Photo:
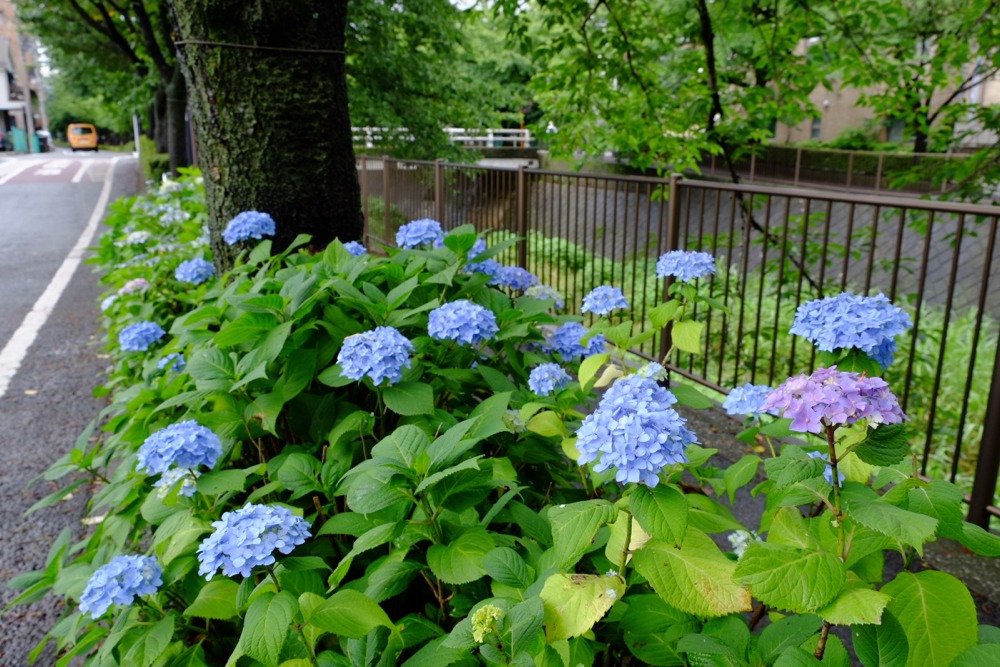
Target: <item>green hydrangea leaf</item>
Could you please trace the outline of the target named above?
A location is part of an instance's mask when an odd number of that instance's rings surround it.
[[[483,564],[485,555],[495,547],[493,540],[484,528],[477,527],[467,531],[448,544],[436,544],[427,549],[427,563],[436,577],[447,584],[465,584],[476,580],[487,574]]]
[[[734,574],[735,582],[749,586],[754,597],[774,608],[803,613],[812,613],[832,601],[843,589],[846,578],[846,568],[841,560],[831,553],[810,549],[799,549],[791,546],[761,542],[751,542],[741,557]]]
[[[544,615],[547,637],[550,641],[580,636],[592,628],[594,624],[604,616],[611,607],[625,593],[625,582],[617,576],[557,573],[547,579],[539,595],[544,605]]]
[[[183,615],[191,617],[224,620],[232,618],[238,614],[237,601],[237,593],[239,586],[233,579],[217,577],[207,583],[199,592],[195,600],[184,610]]]
[[[554,566],[561,569],[572,567],[590,548],[598,529],[617,518],[619,510],[609,502],[601,500],[593,500],[552,507],[548,513],[548,519],[552,526]]]
[[[637,521],[650,536],[661,541],[678,544],[682,542],[687,529],[688,505],[683,494],[674,487],[666,484],[661,484],[654,488],[650,488],[644,485],[637,485],[629,499],[630,508]]]
[[[909,647],[906,634],[899,622],[891,612],[884,611],[879,624],[861,624],[854,627],[852,635],[855,650],[864,667],[905,667],[909,654]]]
[[[903,572],[882,588],[882,592],[890,595],[892,599],[887,608],[899,622],[907,637],[909,648],[907,667],[928,667],[951,664],[952,660],[964,651],[978,642],[978,622],[975,604],[969,592],[960,580],[946,573],[934,571],[924,571],[917,573]]]
[[[726,557],[709,537],[700,531],[689,528],[679,549],[672,543],[655,540],[651,541],[633,555],[633,561],[638,572],[647,579],[655,591],[671,606],[683,612],[705,617],[715,617],[749,610],[751,606],[750,592],[734,581],[735,563]]]
[[[922,556],[923,544],[933,537],[939,521],[924,515],[899,508],[881,499],[876,492],[862,484],[847,482],[842,490],[842,497],[847,515],[856,522],[880,533],[914,547]]]

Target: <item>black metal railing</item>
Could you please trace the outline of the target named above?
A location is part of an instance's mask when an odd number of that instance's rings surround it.
[[[720,272],[699,287],[726,307],[696,314],[706,325],[702,355],[672,354],[669,370],[722,392],[745,382],[777,384],[790,375],[811,370],[814,359],[813,347],[787,333],[798,304],[845,290],[863,293],[882,292],[909,313],[915,326],[900,339],[897,360],[885,373],[920,436],[918,463],[921,474],[958,481],[970,493],[970,519],[984,526],[1000,512],[994,504],[1000,451],[1000,263],[997,230],[1000,208],[888,196],[687,180],[520,169],[507,170],[466,165],[362,157],[359,166],[368,242],[391,244],[398,226],[416,218],[433,217],[449,229],[468,222],[497,236],[518,236],[521,240],[503,261],[525,267],[566,295],[568,307],[578,309],[583,295],[601,283],[622,287],[638,320],[663,299],[664,282],[655,277],[655,262],[661,253],[678,248],[712,252],[720,262]],[[634,352],[652,359],[669,348],[662,334]]]

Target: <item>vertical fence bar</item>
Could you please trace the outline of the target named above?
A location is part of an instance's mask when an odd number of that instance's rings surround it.
[[[527,213],[526,168],[522,163],[518,169],[516,183],[516,215],[517,231],[519,238],[517,246],[517,265],[521,268],[527,268]]]
[[[435,219],[445,224],[444,182],[443,160],[437,159],[434,165],[434,190],[435,212]]]
[[[665,233],[666,244],[665,253],[678,248],[678,232],[680,212],[680,204],[679,197],[681,174],[671,174],[669,181],[667,226]],[[659,359],[665,364],[665,358],[670,348],[671,338],[670,323],[661,331]],[[664,280],[663,295],[664,302],[668,300],[669,288],[672,281],[669,277]]]
[[[968,521],[984,528],[989,528],[990,515],[987,507],[992,503],[996,491],[998,475],[1000,471],[1000,344],[998,344],[994,365],[991,386],[985,417],[984,430],[971,495]]]
[[[749,177],[749,181],[752,182],[755,180],[756,162],[756,154],[751,154],[750,166]]]
[[[802,153],[802,148],[798,147],[796,150],[796,158],[794,174],[794,179],[793,183],[797,186],[800,181],[800,176]]]
[[[368,177],[368,162],[366,157],[362,155],[361,160],[360,178],[361,202],[364,221],[363,228],[363,235],[362,239],[367,247],[370,237],[369,214]]]
[[[874,189],[878,192],[881,188],[882,175],[884,162],[884,154],[880,152],[878,155],[877,169],[876,173],[876,177]]]
[[[853,151],[849,153],[848,160],[846,180],[846,187],[850,188],[852,184],[853,168],[855,154]]]
[[[384,218],[384,236],[383,241],[388,242],[393,238],[393,231],[391,227],[391,208],[390,185],[389,168],[390,170],[390,160],[388,156],[383,156],[382,160],[383,170],[383,196]]]

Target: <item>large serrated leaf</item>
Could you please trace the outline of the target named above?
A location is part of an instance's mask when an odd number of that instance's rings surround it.
[[[283,591],[276,594],[270,592],[261,594],[252,602],[244,620],[243,631],[239,640],[239,645],[246,655],[267,665],[278,665],[280,652],[298,607],[297,600],[290,592]]]
[[[902,627],[891,612],[883,611],[880,624],[866,624],[858,625],[853,628],[852,637],[855,651],[864,667],[905,667],[909,655],[908,640]]]
[[[950,539],[961,539],[963,532],[963,522],[964,517],[962,507],[964,496],[963,492],[955,485],[940,479],[911,488],[907,493],[908,509],[938,520],[937,534]]]
[[[427,563],[436,577],[447,584],[464,584],[477,580],[486,574],[483,564],[484,556],[494,548],[493,540],[484,528],[476,527],[465,532],[455,540],[446,545],[439,544],[431,546],[427,551]]]
[[[404,425],[399,427],[376,444],[372,449],[371,454],[373,458],[384,458],[407,467],[412,466],[414,459],[430,447],[430,439],[423,430],[413,425]]]
[[[305,618],[306,622],[321,630],[343,637],[356,638],[364,637],[375,628],[382,626],[390,628],[394,627],[386,612],[373,600],[362,592],[346,589],[337,592],[310,612]]]
[[[515,550],[508,547],[499,547],[485,554],[483,561],[483,566],[488,576],[505,585],[520,589],[526,588],[533,582],[527,565],[521,557]]]
[[[433,414],[434,408],[434,396],[432,386],[422,382],[401,382],[394,385],[390,385],[383,390],[383,398],[387,407],[395,413],[405,416],[416,416]]]
[[[884,424],[874,429],[870,429],[866,438],[853,451],[861,460],[872,465],[881,466],[891,466],[902,461],[910,453],[910,444],[906,431],[906,427],[902,424]]]
[[[819,616],[833,625],[840,625],[851,626],[861,624],[876,624],[880,622],[884,609],[891,599],[888,595],[870,588],[855,576],[848,583],[840,594],[830,603],[817,611]]]
[[[822,619],[814,615],[792,615],[780,619],[765,627],[761,633],[758,646],[761,655],[767,663],[775,659],[789,648],[799,646],[819,632],[822,626]]]
[[[679,350],[693,354],[700,354],[702,351],[702,335],[704,328],[704,323],[698,321],[686,320],[684,321],[676,322],[671,329],[671,340],[675,347]]]
[[[236,605],[237,593],[239,586],[235,581],[227,578],[214,578],[202,587],[193,603],[183,611],[185,616],[221,620],[227,620],[237,615],[238,609]]]
[[[842,591],[846,578],[846,566],[834,555],[823,551],[800,549],[785,545],[762,542],[751,542],[741,557],[734,574],[735,581],[749,586],[753,596],[771,607],[802,613],[814,612],[834,599]]]
[[[971,595],[961,581],[946,573],[934,571],[914,573],[903,572],[881,589],[893,598],[887,608],[899,622],[905,632],[909,648],[907,667],[930,667],[940,665],[949,665],[953,659],[977,642],[978,636],[976,607]]]
[[[683,541],[687,528],[688,504],[681,492],[670,485],[662,484],[652,488],[642,485],[637,485],[629,499],[630,508],[637,521],[647,533],[655,539],[679,545]]]
[[[714,542],[705,534],[689,528],[679,549],[674,544],[653,540],[633,555],[633,561],[638,572],[645,577],[656,592],[670,605],[678,610],[699,616],[712,617],[747,611],[751,608],[751,597],[747,590],[735,582],[733,577],[736,564],[725,556]]]
[[[923,544],[933,537],[938,524],[937,520],[919,513],[907,511],[882,500],[875,491],[862,484],[847,482],[842,490],[845,513],[858,523],[889,537],[899,540],[917,549],[918,553],[923,554]]]
[[[793,457],[783,453],[780,457],[766,459],[764,463],[767,476],[776,483],[779,488],[785,488],[797,482],[822,476],[826,466],[821,459]]]
[[[958,656],[950,665],[950,667],[995,667],[1000,664],[1000,646],[993,644],[989,644],[971,647]]]
[[[223,325],[213,341],[221,348],[232,347],[243,343],[256,341],[267,334],[278,326],[279,320],[275,315],[264,312],[246,312],[234,320]]]
[[[596,622],[602,618],[616,601],[624,594],[625,584],[618,576],[571,574],[557,573],[547,579],[539,595],[544,605],[544,614],[547,638],[551,641],[576,637],[590,630]]]
[[[554,558],[556,566],[562,569],[571,567],[589,550],[595,535],[600,527],[616,519],[619,510],[609,502],[601,500],[591,500],[551,508],[548,514],[548,518],[552,526]]]

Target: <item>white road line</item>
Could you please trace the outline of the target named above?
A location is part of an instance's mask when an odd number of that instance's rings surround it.
[[[23,161],[23,163],[14,168],[11,172],[1,177],[0,178],[0,185],[4,184],[11,180],[18,175],[29,168],[37,165],[37,162],[27,161]]]
[[[85,160],[82,163],[80,168],[74,176],[71,183],[79,183],[81,180],[83,175],[87,170],[89,166],[90,162]],[[113,159],[118,159],[117,157]]]
[[[91,243],[108,201],[113,181],[115,163],[122,158],[116,157],[111,159],[111,166],[106,175],[103,188],[87,225],[46,288],[6,345],[0,353],[0,399],[5,395],[10,384],[38,333],[49,317]]]

